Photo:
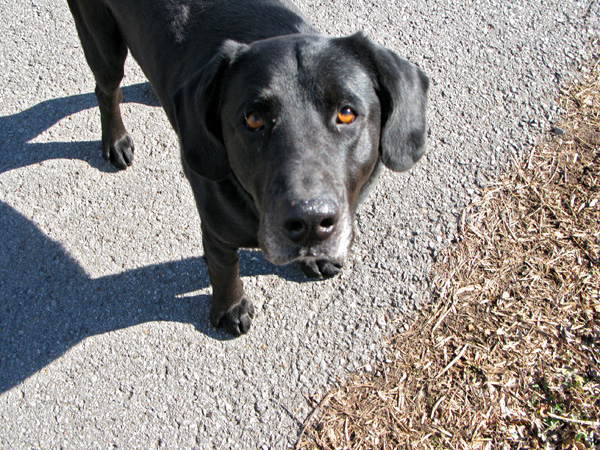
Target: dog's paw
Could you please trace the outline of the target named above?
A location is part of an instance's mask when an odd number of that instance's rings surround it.
[[[334,276],[338,274],[341,270],[342,264],[333,262],[326,260],[310,260],[308,261],[300,261],[300,265],[303,271],[308,277],[315,278],[329,278]]]
[[[103,149],[103,156],[105,160],[109,162],[119,170],[123,170],[132,165],[134,157],[134,144],[132,139],[129,134],[125,133],[122,137],[111,143]]]
[[[212,325],[217,328],[221,328],[235,336],[239,336],[248,332],[251,326],[252,320],[255,314],[255,310],[251,301],[245,296],[243,296],[240,302],[231,307],[227,310],[211,310],[210,319]]]

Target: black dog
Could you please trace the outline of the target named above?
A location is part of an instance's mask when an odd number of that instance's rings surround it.
[[[210,320],[214,326],[221,326],[234,335],[248,332],[255,310],[246,296],[239,276],[237,250],[241,247],[260,247],[268,260],[280,265],[298,260],[309,277],[329,277],[338,273],[352,243],[355,210],[375,177],[381,163],[394,171],[406,171],[423,155],[425,146],[427,77],[415,66],[360,34],[342,38],[320,36],[286,0],[68,0],[86,57],[97,82],[96,92],[101,114],[103,156],[119,169],[125,169],[133,161],[134,145],[123,124],[118,106],[123,96],[119,89],[128,48],[146,74],[180,139],[183,167],[194,193],[201,218],[205,254],[213,290]]]

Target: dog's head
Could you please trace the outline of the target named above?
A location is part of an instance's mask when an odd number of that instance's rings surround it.
[[[389,50],[375,44],[360,33],[344,38],[330,38],[314,35],[292,35],[259,41],[249,45],[227,41],[213,58],[175,97],[176,121],[185,165],[201,176],[216,181],[233,176],[252,197],[260,216],[259,243],[267,258],[278,265],[298,259],[326,259],[339,264],[345,257],[352,241],[354,216],[361,195],[372,180],[379,161],[394,171],[409,170],[424,153],[426,133],[426,98],[428,79],[418,68]]]

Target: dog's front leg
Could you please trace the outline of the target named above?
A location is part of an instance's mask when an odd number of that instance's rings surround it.
[[[231,334],[237,336],[247,333],[251,325],[251,320],[254,315],[254,306],[244,293],[243,284],[239,276],[239,268],[237,248],[228,246],[209,234],[207,230],[203,229],[203,242],[209,277],[213,288],[213,296],[210,311],[210,320],[213,326],[224,329]]]

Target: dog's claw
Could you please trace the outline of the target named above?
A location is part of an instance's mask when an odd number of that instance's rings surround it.
[[[330,278],[338,274],[341,270],[342,264],[332,262],[328,260],[312,260],[308,261],[300,261],[300,265],[303,271],[308,277],[313,278]]]
[[[211,311],[210,319],[213,326],[220,328],[235,336],[239,336],[248,332],[251,326],[252,320],[255,314],[255,309],[252,303],[245,295],[240,302],[225,311]]]

